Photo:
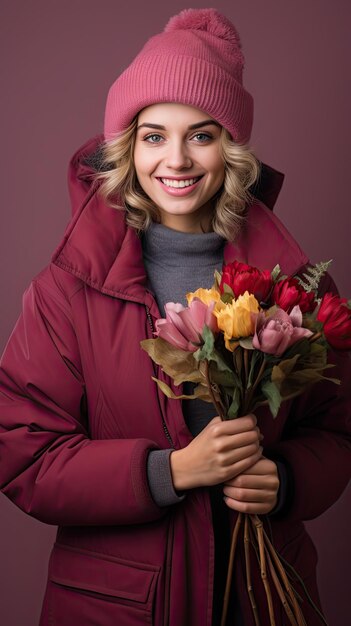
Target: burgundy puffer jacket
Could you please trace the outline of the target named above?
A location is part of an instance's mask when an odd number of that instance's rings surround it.
[[[35,278],[23,297],[23,311],[3,354],[0,376],[0,484],[2,491],[24,511],[46,523],[60,526],[50,561],[48,582],[40,626],[70,626],[74,625],[125,626],[211,626],[214,561],[214,539],[208,489],[192,489],[179,504],[159,509],[148,489],[146,463],[149,450],[185,446],[193,439],[183,419],[180,402],[165,398],[150,378],[155,375],[154,365],[140,346],[141,340],[152,336],[152,322],[160,315],[152,295],[147,289],[140,242],[134,231],[125,226],[123,213],[106,206],[98,196],[82,158],[96,149],[98,139],[94,139],[73,157],[70,170],[70,187],[74,215],[50,265]],[[294,497],[281,517],[264,521],[268,534],[272,533],[276,549],[298,571],[314,600],[318,603],[315,573],[317,554],[302,522],[318,516],[336,501],[347,484],[350,470],[350,386],[327,383],[284,405],[275,421],[266,409],[256,410],[260,428],[264,435],[264,455],[285,460],[294,478]],[[258,201],[250,207],[247,222],[237,242],[226,246],[226,260],[237,259],[266,269],[279,263],[286,274],[299,270],[308,260],[278,219]],[[242,572],[242,562],[237,561],[234,580],[243,602],[246,626],[255,626]],[[266,599],[255,561],[251,563],[261,626],[268,626]],[[349,358],[334,356],[339,365],[332,373],[350,381]],[[305,601],[304,614],[309,626],[320,623]],[[285,619],[274,595],[277,624],[282,625]],[[330,277],[324,281],[324,289],[334,288]],[[231,524],[235,523],[236,513],[231,510]],[[156,377],[168,380],[159,370]]]

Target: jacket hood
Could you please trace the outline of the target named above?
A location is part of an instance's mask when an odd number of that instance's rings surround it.
[[[110,295],[143,303],[153,308],[154,302],[152,295],[147,289],[147,278],[143,262],[141,241],[136,232],[125,224],[124,212],[108,206],[97,192],[101,182],[94,180],[94,173],[101,168],[101,146],[104,136],[98,135],[85,143],[72,157],[68,173],[68,180],[73,216],[66,229],[63,239],[53,255],[52,262],[76,276],[94,288]],[[224,258],[226,263],[235,259],[263,269],[271,269],[278,263],[285,274],[297,273],[309,260],[279,219],[273,214],[272,209],[279,194],[285,175],[264,164],[260,180],[252,192],[257,200],[250,206],[242,229],[235,241],[226,243]]]

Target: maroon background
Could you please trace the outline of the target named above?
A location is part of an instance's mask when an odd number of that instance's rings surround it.
[[[89,137],[102,130],[104,103],[108,88],[117,75],[126,67],[148,37],[162,29],[169,17],[187,6],[174,0],[156,3],[78,0],[49,1],[45,0],[1,2],[0,62],[3,67],[2,82],[2,192],[0,261],[2,305],[0,348],[4,345],[20,311],[22,294],[31,279],[48,261],[62,234],[70,213],[66,183],[66,167],[71,154]],[[276,207],[276,212],[314,261],[334,258],[332,273],[343,295],[351,296],[349,265],[349,156],[350,136],[349,113],[351,109],[349,71],[350,47],[350,6],[348,0],[295,0],[294,4],[275,0],[230,0],[216,3],[216,8],[232,19],[240,32],[246,58],[245,83],[255,98],[255,123],[252,143],[259,157],[286,174],[284,187]],[[36,626],[45,582],[47,561],[55,530],[23,514],[2,496],[0,502],[0,615],[3,626]],[[307,524],[319,552],[319,581],[323,604],[331,626],[344,626],[350,609],[347,570],[350,559],[350,495],[349,491],[321,517]],[[204,3],[193,1],[191,7],[202,7]]]

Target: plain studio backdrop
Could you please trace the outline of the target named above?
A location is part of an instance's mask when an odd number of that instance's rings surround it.
[[[105,100],[109,86],[131,61],[148,37],[162,30],[169,18],[184,8],[213,6],[195,0],[189,5],[171,0],[167,2],[67,0],[1,1],[0,15],[1,31],[2,100],[1,165],[1,323],[0,347],[3,348],[20,312],[22,294],[33,276],[45,266],[61,238],[71,212],[65,180],[69,158],[85,140],[102,131]],[[240,34],[246,59],[245,83],[255,100],[255,119],[252,144],[259,158],[285,173],[286,177],[275,211],[313,261],[333,259],[331,271],[342,295],[351,297],[349,242],[350,234],[349,202],[350,100],[350,3],[346,0],[296,0],[292,2],[277,0],[229,0],[216,3],[215,7],[233,21]],[[44,589],[48,558],[56,529],[27,516],[5,498],[0,497],[0,613],[2,626],[37,626]],[[319,518],[306,523],[319,553],[318,577],[323,606],[331,626],[345,626],[350,608],[347,572],[350,560],[350,493],[349,489],[339,501]]]

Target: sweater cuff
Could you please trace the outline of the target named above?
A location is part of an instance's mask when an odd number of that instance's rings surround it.
[[[151,494],[156,504],[160,507],[167,506],[181,502],[185,498],[185,494],[175,491],[173,484],[170,465],[170,454],[174,451],[173,447],[172,449],[153,450],[149,452],[147,462],[147,476]]]

